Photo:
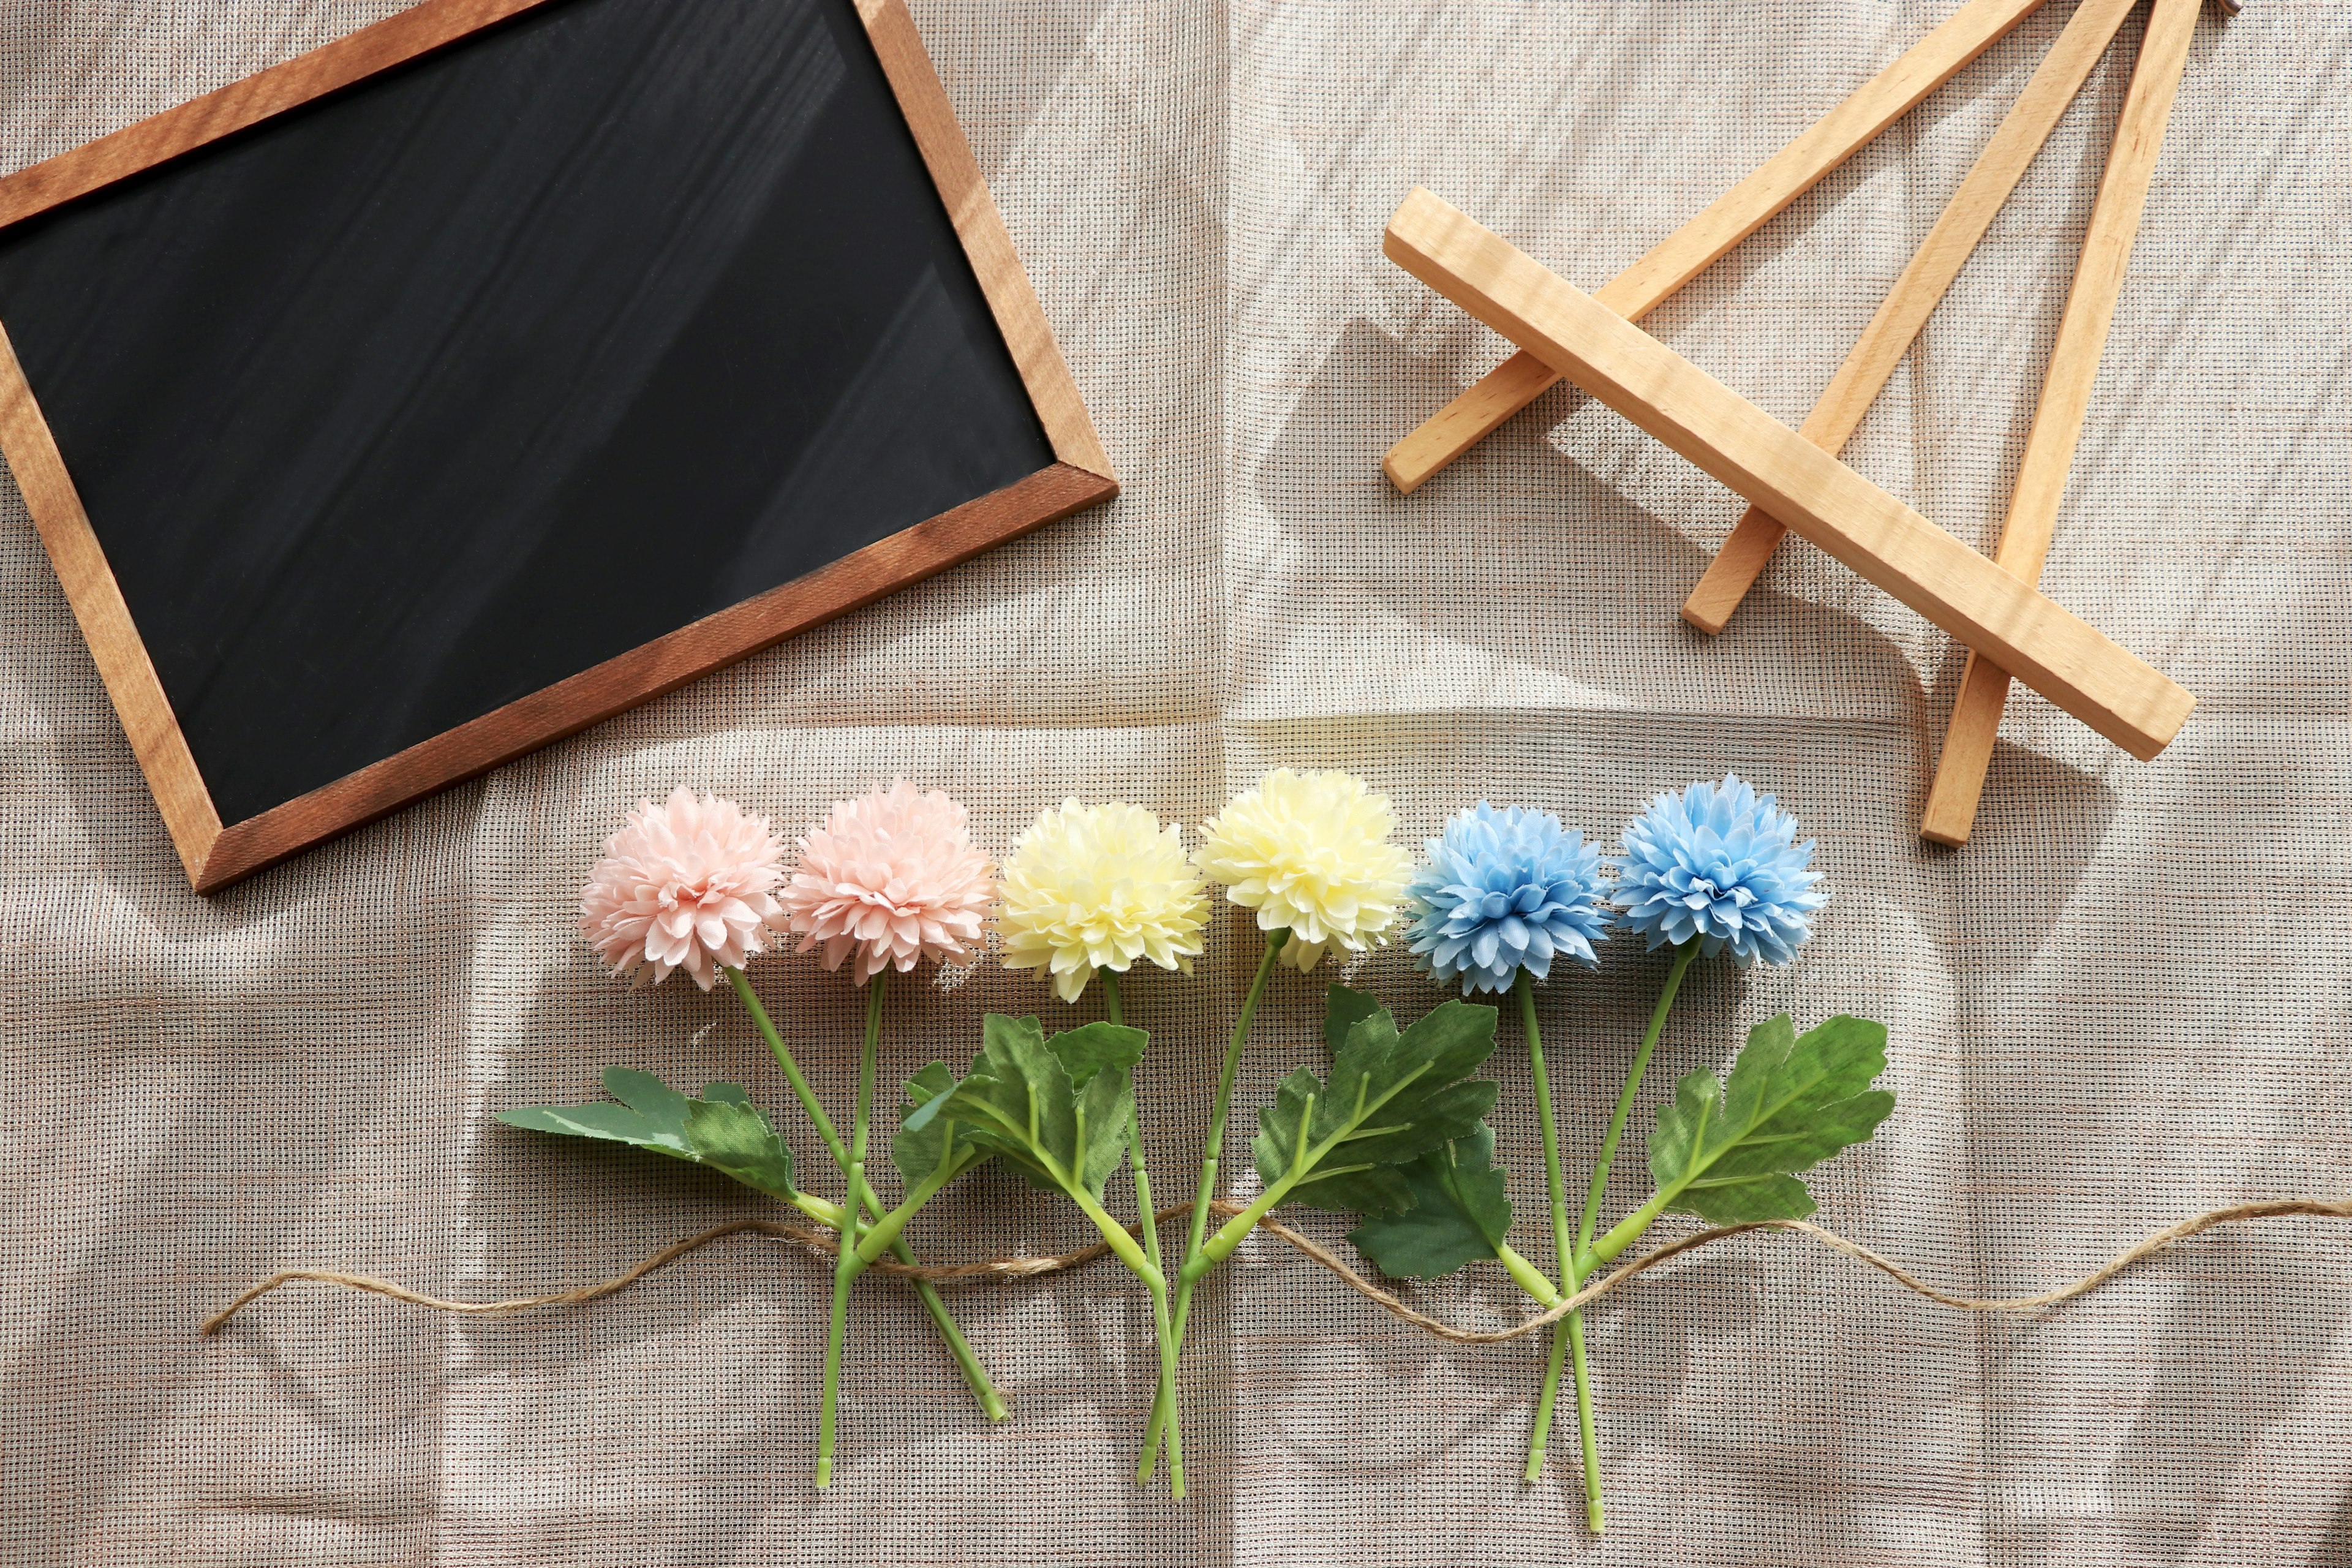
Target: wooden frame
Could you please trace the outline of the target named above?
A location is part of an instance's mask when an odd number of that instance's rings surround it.
[[[1117,479],[904,0],[856,0],[855,6],[1057,459],[1052,466],[243,821],[224,826],[48,426],[5,333],[0,333],[0,442],[194,889],[208,894],[309,848],[606,719],[1119,491]],[[547,0],[425,0],[413,9],[0,181],[0,227],[47,211],[551,2]]]

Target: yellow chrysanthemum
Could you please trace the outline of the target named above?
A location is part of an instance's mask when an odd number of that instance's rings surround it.
[[[1117,801],[1092,807],[1066,799],[1058,808],[1044,812],[1020,839],[1003,867],[999,928],[1003,939],[1003,963],[1009,969],[1045,968],[1062,1000],[1076,1002],[1098,969],[1126,972],[1139,958],[1189,973],[1192,956],[1200,954],[1209,900],[1184,852],[1178,826],[1164,827],[1149,810]]]
[[[1351,952],[1364,951],[1392,925],[1407,890],[1412,865],[1406,850],[1387,841],[1396,824],[1386,797],[1371,793],[1361,780],[1337,771],[1301,775],[1284,768],[1269,773],[1202,826],[1203,841],[1194,862],[1210,879],[1224,884],[1234,903],[1254,910],[1262,931],[1288,929],[1293,936],[1281,956],[1302,972],[1310,969],[1334,946]]]

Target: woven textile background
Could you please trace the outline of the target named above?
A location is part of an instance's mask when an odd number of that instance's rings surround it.
[[[737,796],[796,833],[830,800],[903,772],[967,800],[992,850],[1063,795],[1121,795],[1192,823],[1276,763],[1352,767],[1390,791],[1415,840],[1472,799],[1538,803],[1607,839],[1647,795],[1737,766],[1803,816],[1836,896],[1796,967],[1767,974],[1702,965],[1651,1079],[1725,1062],[1749,1021],[1855,1010],[1891,1025],[1895,1118],[1818,1179],[1826,1223],[1971,1294],[2037,1291],[2172,1218],[2246,1197],[2352,1194],[2352,11],[2336,0],[2263,0],[2200,26],[2045,580],[2050,592],[2200,694],[2179,742],[2139,765],[2035,699],[2014,700],[1973,845],[1929,851],[1913,827],[1960,660],[1945,637],[1820,555],[1791,546],[1727,637],[1699,640],[1673,614],[1738,503],[1618,418],[1561,389],[1410,500],[1380,480],[1381,450],[1501,355],[1497,341],[1379,258],[1382,221],[1425,182],[1590,288],[1604,280],[1916,38],[1951,0],[915,0],[914,10],[1127,487],[1125,497],[206,901],[192,896],[12,482],[0,482],[0,1561],[9,1563],[1385,1564],[2352,1564],[2352,1269],[2341,1225],[2278,1221],[2213,1235],[2039,1319],[1964,1317],[1786,1237],[1716,1247],[1624,1292],[1594,1315],[1612,1532],[1585,1536],[1569,1436],[1539,1486],[1517,1480],[1542,1347],[1447,1347],[1385,1316],[1280,1246],[1255,1241],[1204,1290],[1187,1356],[1190,1502],[1128,1480],[1153,1369],[1144,1299],[1116,1267],[950,1298],[1017,1413],[987,1426],[903,1289],[860,1285],[836,1488],[808,1487],[827,1281],[804,1256],[731,1240],[593,1308],[477,1323],[310,1287],[277,1295],[211,1341],[196,1320],[275,1267],[338,1266],[475,1298],[584,1282],[757,1200],[656,1158],[519,1133],[489,1120],[500,1107],[591,1095],[605,1061],[785,1092],[731,1002],[608,981],[571,931],[583,871],[625,807],[683,779]],[[1650,320],[1653,331],[1797,424],[2072,7],[2059,0]],[[2140,26],[2132,22],[1848,452],[1859,468],[1981,546],[1995,534]],[[21,167],[397,10],[397,0],[0,0],[0,169]],[[1197,978],[1134,983],[1153,1168],[1181,1195],[1253,937],[1223,922]],[[1625,942],[1542,993],[1571,1151],[1591,1150],[1663,969]],[[1065,1248],[1087,1239],[1075,1216],[990,1171],[917,1226],[927,1257]],[[1059,1008],[993,965],[897,993],[888,1068],[969,1053],[982,1011]],[[858,1005],[846,983],[788,957],[753,973],[844,1105]],[[1498,1130],[1531,1254],[1549,1257],[1526,1056],[1506,1026]],[[1244,1115],[1318,1046],[1315,985],[1278,981],[1242,1077]],[[1417,1291],[1454,1321],[1499,1326],[1522,1310],[1499,1272]],[[1437,999],[1392,948],[1353,976],[1409,1013]]]

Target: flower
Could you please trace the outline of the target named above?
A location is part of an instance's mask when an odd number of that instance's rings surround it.
[[[824,967],[834,970],[855,950],[856,984],[862,985],[887,966],[907,973],[923,959],[961,960],[981,936],[983,918],[993,896],[988,859],[970,840],[965,809],[939,790],[921,794],[901,778],[887,788],[833,805],[824,825],[799,840],[800,859],[782,897],[792,933],[801,936],[800,952],[822,950]]]
[[[1181,846],[1181,829],[1140,807],[1118,801],[1087,807],[1072,799],[1041,815],[1018,841],[1003,868],[1003,907],[997,924],[1005,942],[1002,961],[1008,969],[1045,968],[1064,1002],[1076,1002],[1099,968],[1125,973],[1139,957],[1190,974],[1192,957],[1200,953],[1209,902]]]
[[[1808,869],[1814,842],[1794,845],[1795,819],[1777,808],[1773,795],[1758,796],[1751,786],[1731,773],[1719,784],[1698,783],[1681,794],[1661,794],[1624,832],[1624,853],[1613,861],[1619,874],[1616,901],[1624,907],[1623,924],[1647,934],[1650,948],[1697,939],[1709,957],[1728,946],[1738,964],[1789,963],[1810,932],[1810,916],[1827,902],[1828,895],[1812,889],[1822,874]]]
[[[772,891],[782,879],[781,845],[765,818],[751,816],[733,803],[708,795],[698,797],[681,783],[661,806],[643,800],[608,840],[580,896],[581,931],[616,974],[643,979],[642,968],[650,964],[655,984],[683,968],[706,992],[713,987],[717,966],[738,968],[764,949],[763,930],[783,914]]]
[[[1517,807],[1498,812],[1484,801],[1449,820],[1440,837],[1424,843],[1430,861],[1410,889],[1422,912],[1408,932],[1412,951],[1441,983],[1461,978],[1465,993],[1507,991],[1523,967],[1537,980],[1546,979],[1554,954],[1563,952],[1589,967],[1598,966],[1593,942],[1604,939],[1611,917],[1603,907],[1600,846],[1587,844],[1552,815]]]
[[[1207,878],[1226,885],[1229,900],[1255,912],[1260,930],[1291,931],[1282,957],[1302,972],[1310,969],[1332,948],[1363,952],[1391,925],[1411,878],[1411,860],[1403,849],[1386,841],[1395,824],[1388,801],[1354,776],[1334,771],[1300,775],[1286,768],[1270,773],[1204,825],[1194,863]]]

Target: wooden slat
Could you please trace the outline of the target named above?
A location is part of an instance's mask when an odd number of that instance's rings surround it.
[[[2186,690],[1610,310],[1433,194],[1416,189],[1391,219],[1383,248],[1392,259],[1736,490],[1762,505],[1807,539],[1971,647],[1984,648],[2047,697],[2138,757],[2153,757],[2176,735],[2195,701]]]
[[[0,228],[71,200],[406,61],[541,5],[548,0],[425,0],[412,9],[0,180]]]
[[[40,536],[191,881],[199,879],[223,828],[219,816],[55,441],[4,331],[0,331],[0,452],[11,467]]]
[[[1995,559],[2000,568],[2028,583],[2039,581],[2166,131],[2199,18],[2200,0],[2157,0],[2117,126],[2056,340]],[[2005,657],[1965,637],[1971,647],[1923,816],[1921,836],[1946,844],[1964,844],[1971,830],[2008,691],[2011,664]]]
[[[669,691],[1061,517],[1110,498],[1117,485],[1100,474],[1057,463],[1018,483],[899,532],[799,579],[698,621],[227,829],[203,867],[196,890],[209,894],[289,857]]]
[[[2090,75],[2137,0],[2084,0],[2030,80],[1799,431],[1805,438],[1835,454],[1849,439]],[[1709,634],[1718,633],[1767,565],[1785,531],[1768,512],[1750,507],[1681,608],[1684,619]]]
[[[1631,321],[1642,318],[1761,226],[2042,6],[2047,0],[1968,0],[1958,11],[1769,160],[1604,286],[1595,298]],[[1401,492],[1410,493],[1560,379],[1538,355],[1516,353],[1389,450],[1381,469]]]
[[[1117,482],[1115,474],[1022,262],[919,33],[901,0],[857,0],[858,13],[957,232],[1058,459]]]

